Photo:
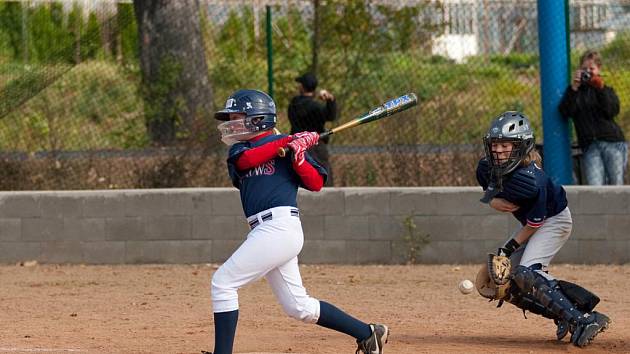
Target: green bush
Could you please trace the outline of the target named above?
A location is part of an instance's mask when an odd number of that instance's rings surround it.
[[[76,66],[38,93],[0,120],[0,148],[4,150],[19,150],[30,151],[63,149],[67,150],[88,149],[124,148],[140,147],[146,144],[146,135],[141,103],[136,88],[137,77],[123,70],[115,64],[101,61],[90,61]],[[53,68],[42,66],[39,71],[34,70],[33,74],[23,75],[17,83],[24,83],[24,77],[32,77],[38,82],[43,82],[41,76],[36,73],[47,72]]]
[[[531,117],[538,136],[542,137],[539,80],[539,58],[534,52],[472,57],[462,64],[427,51],[428,36],[441,34],[442,28],[416,22],[422,7],[406,9],[371,7],[366,0],[333,0],[321,9],[322,42],[319,48],[318,74],[320,86],[334,92],[339,102],[339,121],[329,126],[347,121],[373,108],[376,104],[409,92],[415,92],[420,100],[419,106],[392,118],[344,132],[342,137],[332,136],[332,145],[451,144],[477,144],[491,118],[508,109],[522,110]],[[147,146],[143,103],[138,93],[137,34],[132,4],[119,4],[116,22],[118,26],[112,57],[106,57],[101,47],[98,24],[93,13],[85,22],[79,19],[80,8],[76,7],[64,18],[57,5],[42,4],[29,8],[31,65],[19,64],[22,55],[19,18],[23,10],[20,3],[0,3],[0,38],[7,38],[5,46],[11,49],[0,55],[0,77],[2,81],[0,107],[0,148],[21,150],[129,148]],[[208,19],[202,20],[215,108],[222,106],[226,97],[239,87],[267,90],[267,70],[264,20],[254,29],[254,16],[249,6],[230,13],[225,23],[213,23]],[[311,26],[294,7],[284,14],[279,5],[275,8],[273,36],[275,94],[279,115],[279,128],[285,132],[289,129],[286,113],[288,102],[296,92],[295,77],[309,68],[312,54]],[[605,82],[615,88],[622,101],[619,121],[625,131],[630,132],[630,110],[625,103],[630,96],[630,71],[626,69],[630,51],[630,34],[624,33],[603,49]],[[80,45],[82,59],[95,58],[76,66],[76,44]],[[579,53],[574,51],[570,56],[574,67]],[[76,41],[77,34],[89,42]],[[35,27],[36,19],[45,25]]]
[[[602,54],[605,60],[604,64],[611,63],[613,66],[618,65],[627,65],[630,60],[630,31],[626,31],[617,34],[614,39],[607,47],[602,50]]]

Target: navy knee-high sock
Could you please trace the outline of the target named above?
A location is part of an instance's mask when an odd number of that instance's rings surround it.
[[[215,333],[215,344],[213,354],[232,354],[233,346],[238,318],[238,310],[228,312],[214,313]]]
[[[350,335],[358,340],[362,340],[368,337],[373,333],[369,325],[353,317],[334,306],[324,301],[320,301],[320,315],[317,324],[324,327],[328,328]]]

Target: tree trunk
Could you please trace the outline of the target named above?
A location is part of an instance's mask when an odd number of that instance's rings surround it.
[[[205,132],[212,108],[212,93],[205,56],[203,38],[201,32],[198,0],[134,0],[134,10],[138,25],[140,66],[142,74],[142,91],[144,99],[147,130],[153,143],[159,145],[171,145],[179,138],[187,138],[196,133]]]

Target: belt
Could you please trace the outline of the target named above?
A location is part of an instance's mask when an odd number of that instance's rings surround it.
[[[275,207],[263,211],[246,218],[251,230],[255,228],[264,222],[271,220],[289,216],[294,217],[299,217],[299,209],[292,207]]]

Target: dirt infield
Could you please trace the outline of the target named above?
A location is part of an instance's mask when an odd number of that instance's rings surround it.
[[[70,266],[37,265],[33,266],[0,266],[0,353],[199,353],[201,349],[211,350],[213,333],[209,283],[216,266],[205,265],[131,266]],[[611,328],[599,336],[591,346],[581,349],[554,339],[555,328],[552,322],[530,314],[526,320],[521,311],[508,304],[499,309],[475,294],[464,296],[457,291],[457,283],[464,278],[473,279],[477,266],[313,266],[301,267],[306,287],[314,297],[331,302],[366,321],[380,321],[391,326],[391,337],[385,353],[630,353],[630,293],[626,290],[630,276],[630,266],[552,266],[552,273],[564,279],[576,281],[600,295],[603,301],[597,308],[614,319]],[[241,308],[235,353],[354,353],[356,347],[352,338],[312,325],[302,323],[285,316],[266,283],[261,280],[240,291]]]

